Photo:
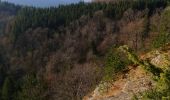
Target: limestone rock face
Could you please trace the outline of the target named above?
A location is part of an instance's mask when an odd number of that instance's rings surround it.
[[[157,56],[151,60],[151,63],[156,66],[164,69],[168,68],[170,65],[170,53],[165,53],[161,54]]]
[[[142,92],[146,90],[151,89],[154,85],[154,81],[152,81],[150,75],[148,75],[145,71],[140,68],[136,68],[132,69],[127,73],[124,75],[119,79],[111,84],[104,83],[99,85],[94,91],[93,93],[83,98],[85,99],[82,100],[131,100],[132,96],[137,93]],[[99,86],[106,86],[106,87],[107,89],[106,91],[102,92],[101,92],[100,88],[102,88]],[[107,86],[105,85],[109,85]]]
[[[129,71],[120,76],[117,80],[111,83],[108,83],[104,82],[97,86],[97,87],[94,91],[94,92],[89,95],[85,96],[83,100],[131,100],[133,95],[137,95],[141,92],[143,92],[147,90],[149,90],[155,87],[156,83],[157,82],[153,81],[153,76],[145,71],[145,70],[138,66],[138,67],[129,66]],[[158,67],[164,70],[169,69],[170,67],[170,44],[165,47],[167,48],[161,48],[157,50],[152,51],[144,55],[141,55],[140,58],[142,60],[146,60],[148,61],[156,67]]]

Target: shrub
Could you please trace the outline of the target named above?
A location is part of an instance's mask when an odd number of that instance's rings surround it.
[[[46,94],[45,90],[45,86],[42,81],[38,80],[35,76],[36,75],[27,75],[20,81],[22,81],[21,85],[21,89],[22,90],[18,91],[18,95],[14,98],[17,100],[46,100],[45,97],[46,97],[45,93]]]
[[[164,71],[164,72],[160,74],[160,77],[157,82],[156,86],[153,90],[149,90],[141,94],[143,95],[141,96],[143,100],[149,100],[147,99],[152,100],[169,100],[170,98],[170,84],[169,86],[170,82],[170,71],[168,70]]]
[[[154,48],[158,48],[165,45],[166,43],[170,42],[170,10],[168,6],[163,12],[161,16],[160,23],[161,21],[160,26],[160,33],[153,41],[153,46]]]
[[[128,57],[123,56],[123,54],[116,49],[115,48],[111,48],[107,55],[106,56],[105,66],[104,70],[105,74],[104,76],[104,80],[112,80],[114,77],[115,79],[115,77],[117,73],[121,72],[126,69],[127,64],[128,66],[129,60],[125,59]]]
[[[161,27],[160,25],[161,30],[159,31],[164,32],[170,32],[170,7],[167,7],[162,14],[161,19]]]
[[[158,48],[165,45],[166,43],[170,42],[170,34],[168,33],[164,33],[160,34],[155,38],[153,42],[153,46],[154,48]]]
[[[4,82],[2,89],[2,93],[1,96],[2,100],[11,100],[12,94],[12,85],[11,80],[7,77]]]

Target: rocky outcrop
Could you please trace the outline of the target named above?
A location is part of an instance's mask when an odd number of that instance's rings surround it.
[[[121,78],[111,84],[107,90],[108,91],[101,92],[100,87],[101,86],[106,86],[106,82],[105,85],[101,85],[101,84],[95,89],[93,93],[85,97],[84,96],[84,100],[130,100],[133,95],[137,93],[142,92],[151,88],[154,86],[154,81],[151,80],[151,75],[147,75],[149,74],[145,72],[145,71],[138,67],[137,68],[133,68],[127,73],[121,76]]]
[[[151,73],[149,73],[141,67],[137,66],[138,67],[130,66],[129,67],[129,71],[120,76],[117,80],[111,83],[105,83],[107,82],[102,83],[99,85],[97,87],[94,91],[94,92],[89,95],[85,96],[83,100],[131,100],[131,99],[134,94],[137,95],[142,92],[152,89],[157,84],[155,83],[157,82],[153,81],[153,77]],[[166,47],[155,50],[148,53],[144,55],[140,56],[140,59],[150,61],[148,62],[152,64],[156,67],[158,67],[166,70],[170,65],[170,45],[169,43]],[[105,90],[101,92],[101,88]]]

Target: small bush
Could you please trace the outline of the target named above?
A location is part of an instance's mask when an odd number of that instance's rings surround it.
[[[159,30],[160,34],[153,40],[153,46],[154,48],[158,48],[165,45],[166,43],[170,42],[170,10],[168,6],[163,12],[161,16],[160,23],[161,21],[160,26],[160,32]]]
[[[1,96],[2,100],[10,100],[12,96],[12,85],[11,80],[7,77],[4,82],[2,89],[2,92]]]
[[[120,52],[116,49],[115,48],[111,48],[111,49],[106,56],[105,66],[104,70],[105,74],[104,76],[104,80],[110,80],[114,79],[117,73],[121,72],[126,69],[126,67],[129,63],[129,61],[125,55]]]
[[[154,48],[158,48],[165,45],[166,43],[170,42],[170,34],[168,33],[164,33],[160,34],[155,38],[153,42],[153,46]]]
[[[150,99],[148,100],[170,100],[170,88],[169,83],[170,85],[170,78],[169,74],[170,76],[170,71],[166,71],[163,73],[161,73],[159,80],[157,82],[155,89],[144,92],[141,97],[142,97],[142,99],[146,100]]]
[[[21,84],[20,91],[18,91],[17,96],[16,94],[15,100],[46,100],[46,92],[48,92],[44,90],[46,90],[46,86],[45,88],[44,82],[41,81],[37,79],[38,78],[34,75],[25,75],[21,81]]]
[[[164,32],[168,32],[169,34],[170,30],[170,7],[167,7],[163,12],[161,16],[161,25],[160,23],[161,27],[160,25],[161,30],[159,31]]]

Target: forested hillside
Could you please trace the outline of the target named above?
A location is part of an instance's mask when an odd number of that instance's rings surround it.
[[[20,8],[20,6],[15,6],[14,4],[10,4],[5,2],[1,2],[0,0],[0,34],[4,34],[5,32],[5,27],[7,23],[11,20],[14,15],[16,15],[17,12]]]
[[[161,47],[168,43],[170,39],[169,31],[170,25],[170,19],[169,0],[121,0],[116,3],[107,3],[101,2],[85,3],[81,2],[77,4],[61,5],[58,7],[44,8],[22,7],[7,3],[0,3],[0,10],[2,18],[5,18],[5,24],[0,24],[3,25],[3,34],[0,38],[0,100],[81,100],[85,95],[93,90],[99,82],[103,80],[108,81],[113,80],[119,74],[126,69],[127,65],[132,64],[125,56],[125,55],[115,48],[126,44],[136,52],[140,54],[152,49]],[[8,17],[4,17],[6,13]]]

